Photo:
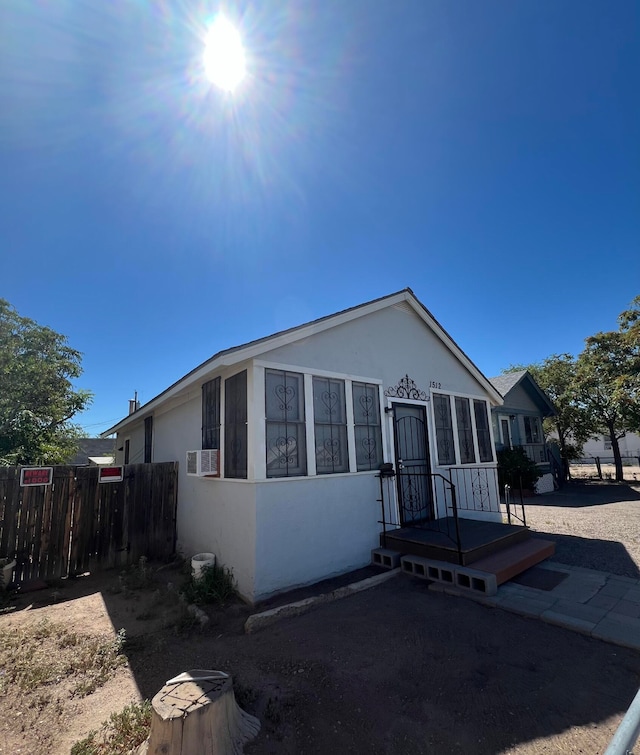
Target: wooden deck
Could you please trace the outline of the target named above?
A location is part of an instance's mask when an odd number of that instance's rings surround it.
[[[460,555],[455,539],[455,521],[449,517],[429,526],[398,528],[380,534],[380,545],[404,555],[410,555],[457,564],[467,566],[496,575],[497,584],[501,584],[552,555],[555,550],[555,542],[531,537],[528,527],[501,523],[459,518],[458,525],[460,536]]]
[[[380,538],[380,545],[395,551],[458,564],[458,549],[455,540],[455,523],[452,516],[438,521],[439,530],[426,527],[406,527],[387,531],[386,538],[382,532]],[[462,564],[467,565],[529,538],[529,530],[525,527],[500,523],[459,518],[458,523],[461,545]],[[447,530],[451,533],[451,537],[446,534]]]

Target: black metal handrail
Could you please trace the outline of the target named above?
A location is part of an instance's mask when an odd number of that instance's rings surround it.
[[[383,547],[386,547],[387,526],[396,528],[407,526],[436,531],[445,536],[455,545],[458,557],[458,562],[462,564],[462,550],[459,527],[456,487],[451,480],[439,473],[433,473],[406,471],[395,472],[388,464],[377,475],[380,481],[380,499],[382,516],[379,522],[383,526],[382,539]],[[418,479],[429,486],[429,495],[427,504],[424,508],[424,516],[405,520],[400,510],[402,506],[401,501],[398,510],[391,510],[391,505],[395,498],[390,491],[390,486],[395,486],[397,478]],[[440,495],[444,496],[444,517],[439,516],[442,501]],[[404,509],[409,514],[421,513],[419,508]]]
[[[512,525],[512,518],[516,519],[526,526],[526,516],[523,495],[522,481],[520,478],[518,486],[514,486],[508,483],[504,485],[504,500],[507,516],[508,523]],[[519,497],[519,502],[513,498],[514,494]],[[518,514],[518,505],[520,508],[520,514]]]

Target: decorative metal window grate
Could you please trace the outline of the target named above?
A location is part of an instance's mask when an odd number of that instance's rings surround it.
[[[455,451],[450,396],[441,394],[433,394],[433,401],[438,461],[439,465],[450,465],[455,464]]]
[[[245,370],[225,380],[225,452],[224,457],[225,477],[247,479],[247,372]]]
[[[302,374],[278,370],[265,370],[266,447],[266,461],[267,477],[304,476],[307,472],[306,457],[304,399],[304,383]]]
[[[202,385],[202,449],[220,449],[220,396],[221,378],[218,377]]]
[[[455,404],[459,446],[460,454],[460,463],[465,464],[476,463],[475,453],[471,421],[470,404],[469,399],[460,397],[455,397]]]
[[[352,384],[357,471],[378,470],[383,460],[380,410],[379,389],[377,385],[365,383],[353,382]]]
[[[151,463],[152,459],[152,450],[153,428],[153,416],[151,416],[144,419],[144,463]]]
[[[489,423],[486,401],[474,400],[474,408],[476,427],[476,432],[478,444],[479,458],[480,462],[490,462],[494,460]]]
[[[328,474],[349,471],[349,464],[347,440],[345,393],[345,382],[341,380],[313,377],[314,419],[315,448],[316,456],[316,474]]]

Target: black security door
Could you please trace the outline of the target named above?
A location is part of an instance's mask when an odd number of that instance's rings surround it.
[[[398,494],[401,524],[408,525],[430,520],[433,516],[432,496],[429,472],[426,414],[425,407],[421,406],[394,403],[395,454],[396,460]]]

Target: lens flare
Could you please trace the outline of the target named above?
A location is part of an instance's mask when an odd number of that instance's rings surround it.
[[[203,62],[206,75],[209,80],[221,89],[228,92],[233,92],[243,79],[246,73],[245,53],[240,35],[236,28],[223,16],[218,16],[208,30],[203,57]]]

